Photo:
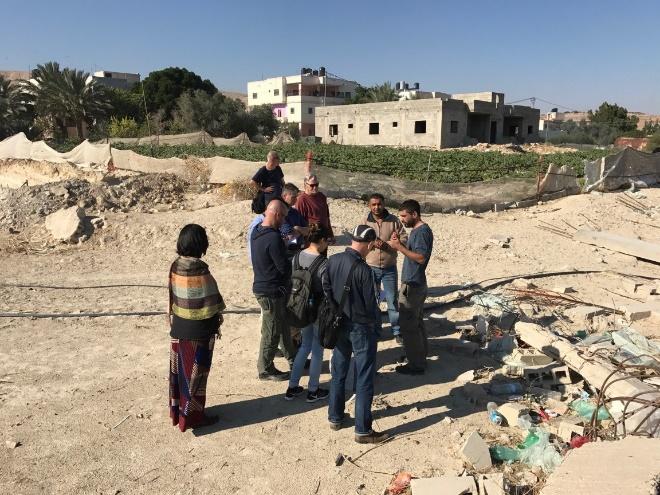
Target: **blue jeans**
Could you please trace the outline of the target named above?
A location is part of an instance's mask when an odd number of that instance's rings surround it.
[[[301,330],[302,338],[302,342],[300,347],[297,352],[291,371],[289,386],[291,388],[298,386],[301,377],[303,373],[306,360],[311,352],[311,362],[309,372],[308,390],[314,392],[318,389],[324,350],[320,342],[317,323],[309,325]]]
[[[339,333],[338,340],[332,355],[332,376],[329,399],[329,421],[333,423],[341,423],[345,415],[345,383],[349,368],[352,352],[355,360],[356,377],[355,430],[356,434],[369,434],[372,430],[372,417],[371,408],[374,391],[374,380],[376,372],[376,360],[377,342],[375,325],[365,325],[346,321]]]
[[[398,274],[396,264],[395,266],[384,268],[371,267],[374,275],[376,286],[380,288],[381,282],[384,290],[387,303],[388,317],[391,327],[392,333],[395,337],[400,334],[398,303]]]

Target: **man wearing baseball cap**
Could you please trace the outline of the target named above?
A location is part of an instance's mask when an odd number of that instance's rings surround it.
[[[349,291],[342,309],[344,317],[332,358],[332,377],[330,389],[328,418],[332,430],[340,430],[345,417],[345,384],[352,353],[355,359],[356,377],[355,428],[355,441],[359,443],[379,443],[389,438],[389,433],[373,431],[371,407],[374,393],[374,381],[376,370],[377,329],[381,318],[377,300],[374,275],[364,258],[374,247],[377,236],[375,230],[367,225],[358,225],[351,234],[352,243],[344,252],[335,254],[328,259],[327,266],[323,280],[323,286],[326,296],[339,306],[345,288]]]

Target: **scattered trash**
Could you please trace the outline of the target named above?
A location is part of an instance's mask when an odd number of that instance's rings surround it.
[[[488,416],[490,421],[498,426],[502,424],[503,420],[502,415],[498,412],[497,408],[497,404],[493,402],[489,402],[487,405],[487,410]]]
[[[523,392],[523,388],[521,384],[517,382],[502,382],[500,383],[491,383],[490,388],[490,392],[495,395],[507,395],[520,394]]]
[[[388,495],[399,495],[406,491],[406,490],[410,485],[412,478],[411,472],[403,471],[399,471],[394,477],[387,488],[385,494]]]
[[[593,403],[587,400],[583,399],[578,399],[570,403],[570,408],[572,409],[582,417],[586,419],[590,419],[593,417],[596,407]],[[602,421],[610,418],[610,415],[604,407],[598,408],[597,419]]]

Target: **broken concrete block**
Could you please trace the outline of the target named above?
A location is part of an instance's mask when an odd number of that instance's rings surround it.
[[[528,317],[530,317],[534,316],[537,312],[536,308],[533,304],[529,303],[521,303],[518,308],[522,314]]]
[[[514,325],[518,318],[518,314],[511,312],[503,311],[500,315],[495,317],[491,318],[491,323],[503,330],[508,331],[512,329]]]
[[[458,477],[456,476],[442,476],[431,478],[412,478],[411,483],[412,495],[460,495],[469,494],[478,495],[477,486],[473,477],[469,476]]]
[[[504,474],[502,473],[490,473],[485,475],[480,475],[479,481],[478,483],[480,495],[506,495],[505,489]]]
[[[493,244],[498,245],[503,248],[507,248],[511,246],[510,245],[511,237],[503,235],[492,235],[487,241]]]
[[[517,345],[515,340],[513,336],[505,335],[501,337],[493,337],[487,344],[486,351],[490,353],[508,353],[512,352]]]
[[[644,319],[651,318],[655,320],[660,320],[660,302],[653,301],[650,302],[627,305],[624,309],[627,318],[632,322]]]
[[[512,427],[518,425],[518,417],[522,414],[526,413],[529,409],[521,404],[515,403],[510,403],[508,402],[498,407],[497,411],[506,419],[508,426]]]
[[[578,306],[573,308],[569,308],[564,311],[564,316],[568,317],[572,322],[577,323],[587,323],[595,316],[605,314],[606,310],[602,308],[591,306]]]
[[[469,462],[477,471],[483,471],[491,467],[492,465],[488,444],[481,437],[478,432],[474,431],[467,438],[461,449],[461,454],[465,461]]]
[[[21,443],[17,441],[10,440],[6,440],[8,441],[5,441],[5,444],[8,449],[14,449],[21,445]]]
[[[564,416],[551,420],[547,425],[547,430],[561,438],[564,442],[568,442],[571,440],[573,433],[580,435],[584,435],[584,419],[576,416]]]
[[[566,385],[571,384],[570,373],[568,367],[557,364],[550,364],[552,365],[540,366],[530,366],[525,368],[523,374],[524,378],[530,382],[530,384],[545,386],[548,385],[557,385],[562,384]]]
[[[455,381],[458,383],[467,383],[473,381],[475,377],[474,372],[474,370],[470,370],[463,373],[456,377]]]
[[[85,211],[81,208],[75,207],[66,208],[59,210],[47,216],[45,222],[45,227],[55,239],[67,242],[75,241],[83,231],[84,226],[83,221],[85,217]]]
[[[552,291],[562,294],[574,293],[577,292],[572,286],[562,285],[554,287]]]

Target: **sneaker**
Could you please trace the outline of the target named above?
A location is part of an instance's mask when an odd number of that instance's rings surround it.
[[[364,435],[356,434],[355,437],[355,442],[362,444],[376,444],[384,442],[390,438],[390,434],[386,432],[378,432],[373,430],[369,433]]]
[[[343,423],[341,423],[329,422],[329,426],[331,430],[335,431],[339,431],[343,427]]]
[[[395,336],[395,340],[397,344],[402,346],[403,344],[403,339],[400,334],[399,336],[398,334],[396,335]]]
[[[409,364],[404,364],[406,365],[397,366],[395,369],[396,372],[401,374],[408,375],[422,375],[426,372],[425,371],[424,369],[415,368],[410,366]]]
[[[315,402],[319,400],[322,400],[327,398],[329,394],[329,391],[325,389],[319,388],[314,392],[308,391],[306,402],[311,403]]]
[[[261,373],[260,372],[258,376],[259,380],[280,381],[284,381],[289,379],[289,372],[285,372],[275,369],[277,368],[272,368],[271,370]]]
[[[304,389],[300,386],[298,386],[291,388],[292,387],[287,388],[284,399],[289,401],[294,399],[296,397],[303,393]]]

